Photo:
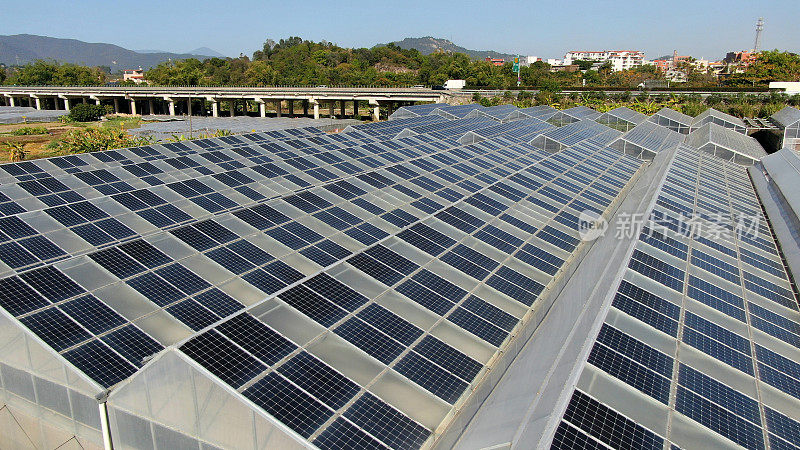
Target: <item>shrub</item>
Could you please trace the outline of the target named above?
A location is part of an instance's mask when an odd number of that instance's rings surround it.
[[[80,129],[72,130],[65,134],[58,144],[57,149],[65,153],[82,153],[109,150],[110,149],[148,145],[151,141],[145,138],[128,136],[122,128],[111,128],[89,127]]]
[[[96,121],[106,114],[106,108],[101,105],[79,104],[73,107],[68,115],[70,119],[79,122],[87,122]]]
[[[37,127],[25,127],[19,128],[11,132],[12,135],[20,136],[27,135],[33,135],[48,134],[47,128],[42,126]]]
[[[25,143],[7,142],[3,145],[5,145],[8,152],[10,161],[15,162],[19,162],[25,160],[27,153],[25,150]]]

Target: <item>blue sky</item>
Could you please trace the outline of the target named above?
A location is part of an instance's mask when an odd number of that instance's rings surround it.
[[[117,44],[130,49],[156,49],[179,52],[206,46],[227,55],[252,54],[267,38],[278,39],[294,35],[313,40],[326,40],[348,47],[367,47],[408,37],[434,36],[448,39],[467,48],[560,58],[567,50],[643,49],[649,58],[670,54],[674,48],[681,54],[717,59],[723,57],[726,51],[748,49],[753,46],[755,20],[762,15],[766,21],[762,47],[800,52],[800,28],[797,24],[800,8],[799,0],[658,0],[623,0],[435,1],[315,1],[225,1],[142,0],[127,2],[107,1],[56,1],[28,0],[24,2],[10,2],[3,6],[2,34],[26,33]]]

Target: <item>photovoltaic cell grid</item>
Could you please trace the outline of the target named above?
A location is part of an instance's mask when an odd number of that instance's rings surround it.
[[[483,279],[486,285],[500,290],[493,295],[501,297],[503,293],[529,307],[544,286],[508,266],[530,264],[552,275],[564,261],[531,244],[525,244],[519,252],[518,261],[509,260],[504,264],[479,254],[457,241],[471,237],[457,230],[476,231],[475,236],[512,254],[514,245],[522,245],[524,240],[493,225],[485,227],[483,217],[490,219],[503,213],[512,224],[517,213],[506,204],[523,201],[526,185],[538,186],[548,183],[532,173],[530,177],[510,175],[509,181],[490,185],[486,194],[477,191],[464,199],[462,207],[434,207],[429,212],[441,211],[442,222],[437,222],[438,216],[431,217],[429,223],[414,225],[397,234],[394,242],[385,241],[347,259],[348,264],[433,313],[445,317],[455,325],[494,346],[499,346],[518,321],[514,316],[474,295],[467,296],[468,291],[425,267],[420,257],[412,261],[398,253],[406,240],[429,255],[428,266],[435,265],[435,256],[452,247],[441,259],[461,271],[476,288]],[[277,294],[280,299],[382,363],[391,365],[398,373],[448,403],[455,403],[482,368],[480,363],[390,311],[350,287],[340,286],[333,276],[320,276]],[[621,187],[639,167],[639,163],[615,153],[597,147],[564,153],[560,159],[575,165],[576,169],[590,170],[574,163],[584,160],[596,165],[611,164],[612,170],[595,180],[598,186],[610,182],[606,189],[614,189],[616,184]],[[541,242],[553,241],[572,250],[577,240],[558,223],[543,227]],[[333,439],[331,428],[315,433],[327,440]],[[399,227],[408,226],[401,215],[390,219]],[[464,172],[479,182],[481,173]],[[519,152],[511,155],[521,159],[531,157]],[[437,240],[440,248],[431,248],[431,239]],[[225,370],[208,363],[209,370]],[[325,292],[335,285],[338,293]],[[507,255],[494,250],[500,260]],[[603,209],[608,205],[596,204],[595,208]],[[441,191],[453,188],[439,185]],[[598,191],[593,198],[604,198]],[[334,424],[341,420],[330,416]],[[302,426],[320,426],[316,422]],[[479,184],[469,189],[481,189]],[[503,194],[498,196],[492,188]]]
[[[449,322],[496,349],[520,321],[516,316],[449,281],[424,262],[414,263],[388,247],[417,248],[396,237],[396,244],[374,244],[406,229],[417,246],[437,233],[454,235],[446,259],[476,286],[482,283],[508,295],[504,301],[530,306],[545,285],[518,272],[539,267],[541,281],[554,274],[577,242],[573,218],[581,207],[604,211],[640,164],[594,144],[555,157],[544,167],[533,166],[548,155],[526,144],[500,138],[466,146],[451,146],[425,134],[392,141],[393,131],[373,138],[358,130],[330,137],[292,130],[123,150],[3,167],[9,175],[4,186],[32,221],[9,215],[4,230],[12,241],[44,234],[26,225],[48,216],[55,232],[73,231],[90,244],[83,252],[68,246],[61,255],[14,268],[17,274],[0,280],[1,304],[65,358],[104,387],[127,378],[164,347],[139,320],[128,321],[93,291],[82,286],[57,261],[87,252],[86,264],[116,285],[125,285],[198,336],[181,346],[187,354],[299,432],[316,429],[317,442],[379,442],[392,446],[418,445],[426,439],[429,431],[320,361],[244,310],[245,305],[196,274],[198,257],[232,279],[240,278],[267,295],[278,293],[279,299],[318,323],[340,324],[332,331],[387,364],[408,381],[453,404],[479,372],[483,364],[324,273],[291,288],[309,275],[308,267],[298,267],[295,257],[321,268],[346,260],[355,268],[359,258],[391,263],[378,280],[393,280],[392,270],[400,268],[396,293],[439,309]],[[168,224],[152,220],[154,207],[173,205],[182,196],[205,211]],[[91,240],[73,230],[117,217],[130,231],[108,241]],[[369,410],[407,424],[398,429],[371,430],[361,406],[369,398]],[[479,119],[467,119],[426,131],[445,135],[496,123]],[[313,401],[299,409],[275,410],[269,399],[310,394]],[[230,187],[253,189],[228,207],[215,195]],[[286,179],[292,184],[264,195],[264,182],[253,173]],[[477,240],[494,249],[495,259],[480,255],[459,240]],[[530,237],[537,231],[519,214],[536,214],[544,225],[538,237]],[[543,187],[536,204],[550,204],[548,210],[529,208],[526,197]],[[264,248],[263,236],[282,246],[278,259]],[[131,211],[153,225],[144,231],[132,224]],[[321,428],[307,428],[333,411],[337,416]],[[185,243],[178,256],[164,241]],[[312,373],[326,385],[303,385]],[[341,413],[343,399],[357,397],[352,407]],[[427,216],[442,232],[418,222]],[[331,383],[343,385],[340,391],[329,393]],[[474,237],[458,230],[473,226]],[[585,189],[576,183],[589,181],[591,186]],[[514,246],[523,246],[513,258]],[[120,205],[108,207],[109,198]]]
[[[371,143],[342,151],[343,144],[353,140],[335,135],[337,139],[322,136],[312,140],[296,139],[289,141],[295,151],[280,146],[282,142],[235,148],[237,152],[249,154],[239,159],[249,162],[255,160],[256,164],[247,167],[218,150],[201,154],[207,162],[224,160],[242,167],[202,176],[185,164],[170,174],[148,163],[148,170],[158,182],[152,180],[147,188],[138,188],[137,183],[144,184],[137,171],[116,169],[116,175],[107,169],[79,172],[59,177],[13,183],[0,188],[18,198],[16,204],[29,205],[30,213],[16,217],[0,218],[6,224],[7,242],[0,244],[0,259],[12,270],[24,270],[45,262],[51,262],[93,247],[101,247],[161,229],[165,229],[278,196],[282,194],[399,161],[395,151],[410,142],[419,143],[421,138],[399,141],[387,146]],[[72,202],[50,207],[38,203],[38,199],[68,194]],[[436,150],[432,148],[407,154],[411,156]],[[203,166],[195,162],[192,167],[206,170],[210,164]],[[19,190],[21,184],[35,195]],[[35,229],[22,222],[30,223],[39,228]],[[29,183],[36,183],[36,190],[30,187]],[[104,184],[98,176],[110,182]],[[97,197],[105,192],[110,195]],[[89,187],[82,180],[88,180]],[[362,143],[363,139],[352,142]]]
[[[639,392],[644,407],[644,395],[669,406],[673,413],[682,415],[745,448],[788,448],[799,445],[800,423],[773,410],[800,399],[800,365],[787,356],[800,346],[800,313],[780,257],[745,169],[683,145],[676,153],[648,221],[642,232],[612,305],[615,310],[649,327],[625,327],[622,320],[604,323],[587,363]],[[593,447],[602,442],[618,449],[629,445],[622,441],[611,441],[607,430],[581,425],[597,418],[597,408],[613,412],[613,404],[605,405],[578,389],[574,394],[553,442],[553,448]],[[647,344],[647,333],[665,335],[673,340],[676,353],[668,354]],[[743,374],[762,390],[769,386],[775,393],[767,395],[739,391],[737,381]],[[656,437],[658,449],[667,436],[660,436],[623,417],[643,433]],[[775,396],[787,396],[776,404]],[[702,366],[695,361],[708,358]]]
[[[47,257],[18,267],[18,275],[1,279],[3,306],[73,364],[106,387],[130,376],[165,345],[154,339],[142,321],[125,319],[95,291],[85,288],[59,260],[87,253],[92,270],[147,300],[194,336],[180,348],[221,380],[323,449],[345,445],[414,448],[428,440],[430,432],[412,412],[369,392],[346,375],[348,369],[315,355],[307,342],[294,342],[253,313],[258,305],[223,288],[236,279],[322,326],[356,351],[382,365],[408,388],[455,407],[479,378],[488,354],[500,351],[523,317],[578,246],[579,213],[608,211],[642,164],[603,146],[620,133],[601,126],[554,155],[522,142],[547,129],[538,124],[497,126],[500,111],[482,115],[469,105],[433,115],[354,127],[337,136],[300,131],[257,134],[94,154],[99,162],[60,161],[57,169],[22,164],[8,172],[9,200],[0,199],[0,210],[8,211],[8,243],[41,237],[41,229],[75,233],[90,245],[64,248],[54,237],[57,256],[42,242],[25,243]],[[697,297],[737,317],[740,309],[707,299],[715,276],[732,283],[739,279],[751,291],[782,304],[789,302],[758,270],[785,278],[780,260],[766,250],[772,240],[754,238],[738,248],[741,261],[755,268],[749,272],[735,273],[736,245],[729,248],[699,236],[689,239],[654,232],[643,238],[635,266],[676,287],[681,273],[658,262],[659,251],[691,263],[699,275],[683,284],[697,286]],[[717,416],[719,406],[749,404],[747,395],[724,404],[708,400],[709,393],[722,391],[688,366],[672,367],[670,356],[649,348],[626,330],[606,327],[590,359],[658,400],[676,376],[681,404],[699,405]],[[739,335],[715,324],[705,315],[687,311],[682,320],[667,303],[648,298],[666,312],[655,324],[667,334],[683,332],[684,342],[729,359],[741,371],[748,353]],[[759,361],[759,375],[791,392],[791,380],[780,372],[795,370],[790,361],[764,342],[748,352]],[[675,227],[671,211],[691,211],[679,177],[673,176],[677,187],[666,186],[652,217]],[[791,343],[783,331],[794,329],[772,307],[747,299],[747,317],[762,317],[761,331]],[[707,186],[703,177],[697,195],[697,216],[704,220],[721,211],[725,191]],[[466,349],[462,341],[445,338],[418,320],[422,312],[487,350],[482,356]],[[86,239],[85,225],[120,230],[109,218],[131,227],[108,242]],[[770,439],[791,441],[792,420],[774,411]],[[653,314],[630,299],[646,297],[632,292],[614,304],[647,318]],[[564,426],[572,438],[592,442],[576,419]],[[467,145],[456,143],[465,133],[482,131],[490,138]],[[658,436],[633,426],[634,442],[657,442]],[[165,211],[178,202],[190,214],[182,222]],[[747,416],[735,442],[752,443]],[[48,218],[47,227],[38,219],[11,223],[22,212]],[[419,313],[393,308],[387,298],[400,299]],[[727,195],[743,208],[758,208],[758,202]],[[219,275],[211,284],[203,279],[211,267]],[[751,185],[742,182],[728,189],[747,192]],[[711,248],[696,251],[683,238]],[[86,198],[69,197],[76,186]],[[120,215],[145,222],[147,229]],[[642,384],[632,374],[647,377]]]

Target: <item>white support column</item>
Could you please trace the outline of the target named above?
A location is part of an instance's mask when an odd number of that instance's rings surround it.
[[[130,110],[132,115],[136,115],[137,113],[136,104],[135,99],[131,98],[130,101]]]
[[[87,104],[88,102],[87,103],[87,98],[85,97],[81,97],[81,100],[83,104]]]
[[[101,105],[101,99],[98,97],[94,96],[90,98],[94,100],[96,105]]]
[[[9,96],[9,106],[14,107],[16,106],[15,102],[15,98],[13,96]]]
[[[374,107],[373,108],[373,120],[375,121],[379,121],[380,119],[380,105],[378,101],[373,99],[374,100],[369,100],[369,104]]]
[[[169,110],[169,114],[170,116],[174,116],[176,115],[175,110],[175,103],[174,99],[170,98],[168,100],[167,98]]]
[[[114,113],[119,113],[120,111],[120,104],[119,99],[118,97],[114,97],[113,101],[114,103]]]
[[[260,117],[265,118],[266,116],[266,102],[262,99],[260,98],[255,100],[259,103],[259,113]]]
[[[41,103],[41,99],[37,96],[35,97],[33,97],[35,101],[35,107],[37,110],[41,110],[42,108]]]
[[[229,101],[230,113],[230,117],[234,117],[235,115],[235,109],[236,103],[235,105],[235,100],[231,100]]]
[[[65,108],[66,111],[70,111],[70,102],[68,97],[63,97]]]
[[[187,99],[187,113],[190,117],[192,114],[192,99],[193,98],[189,97]]]
[[[154,113],[154,103],[152,99],[148,99],[148,114],[153,115]]]
[[[319,119],[320,117],[319,108],[319,104],[317,101],[313,101],[313,113],[314,119]]]
[[[211,101],[212,111],[212,117],[219,117],[219,102],[215,99],[213,99],[209,101]]]
[[[282,117],[282,102],[281,100],[277,100],[276,102],[275,100],[275,107],[277,115],[277,117]]]

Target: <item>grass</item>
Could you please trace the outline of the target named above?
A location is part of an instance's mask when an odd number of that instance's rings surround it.
[[[110,116],[108,120],[93,122],[83,122],[65,121],[42,123],[32,126],[28,124],[6,124],[0,125],[0,150],[5,149],[5,143],[23,143],[27,160],[57,156],[63,156],[65,152],[59,148],[64,135],[72,130],[95,128],[127,130],[141,126],[143,122],[140,117]],[[10,156],[8,151],[0,151],[0,163],[10,161]]]
[[[48,129],[44,126],[38,126],[34,127],[24,127],[18,128],[10,132],[13,135],[18,136],[37,135],[41,135],[48,134]]]

